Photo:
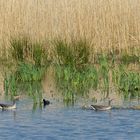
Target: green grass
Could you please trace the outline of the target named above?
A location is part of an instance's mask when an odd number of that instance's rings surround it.
[[[29,38],[25,37],[21,37],[23,38],[12,38],[11,42],[11,46],[10,51],[11,57],[13,61],[13,64],[15,67],[14,71],[5,74],[4,79],[5,77],[4,83],[5,93],[6,95],[10,94],[12,96],[17,95],[20,89],[19,88],[24,89],[22,93],[27,92],[29,96],[33,97],[35,103],[37,98],[41,99],[42,93],[39,91],[42,89],[41,86],[41,82],[44,77],[45,77],[46,71],[50,63],[48,60],[48,53],[46,49],[44,48],[43,43],[39,42],[31,42]]]
[[[138,57],[132,55],[131,59],[123,59],[126,57],[130,58],[126,55],[123,55],[119,57],[115,55],[115,51],[109,54],[104,53],[98,54],[94,56],[94,63],[90,63],[90,50],[87,42],[81,40],[77,41],[73,41],[69,43],[65,42],[67,41],[58,40],[54,43],[55,49],[55,53],[56,59],[55,57],[56,67],[55,66],[56,74],[56,79],[58,88],[63,92],[64,98],[66,100],[72,100],[76,97],[80,95],[81,96],[88,94],[89,89],[97,90],[97,89],[101,91],[105,97],[105,98],[109,96],[110,92],[110,88],[114,88],[116,94],[119,93],[123,94],[126,99],[129,96],[134,97],[138,97],[139,95],[139,87],[140,75],[137,71],[134,70],[132,71],[128,69],[128,63],[134,63],[139,64]]]
[[[140,95],[139,96],[140,90],[140,73],[136,71],[132,71],[128,70],[128,68],[122,64],[121,64],[112,71],[113,75],[113,82],[119,93],[123,94],[124,98],[130,98],[139,97]]]
[[[62,40],[58,40],[54,42],[54,49],[55,54],[54,55],[56,56],[54,61],[56,62],[55,67],[56,76],[55,74],[56,82],[56,83],[59,89],[61,89],[62,92],[64,97],[64,100],[75,100],[78,95],[83,96],[89,92],[87,91],[91,88],[97,89],[98,85],[98,76],[97,71],[95,67],[90,65],[89,56],[90,58],[89,48],[88,43],[84,40],[83,42],[82,40],[76,41],[73,40],[72,42],[68,43]]]
[[[122,55],[121,59],[122,63],[126,64],[135,63],[140,63],[140,56],[135,55],[131,55],[125,54],[126,55]]]
[[[55,75],[57,87],[62,91],[64,98],[64,100],[73,100],[78,96],[83,96],[88,93],[89,89],[92,88],[96,90],[98,86],[98,75],[96,69],[91,67],[91,68],[84,69],[84,71],[78,71],[75,69],[71,69],[71,67],[65,66],[59,66],[57,65],[55,69],[56,71],[56,75]]]
[[[62,65],[66,66],[67,65],[68,65],[80,71],[81,68],[83,70],[89,62],[90,53],[89,52],[89,44],[85,41],[87,40],[82,41],[84,40],[78,40],[80,41],[73,40],[73,41],[68,43],[67,41],[59,39],[57,39],[53,42],[54,48],[54,54],[55,58],[54,58],[56,63]]]
[[[47,73],[47,69],[50,65],[54,68],[55,72],[55,83],[57,88],[62,94],[64,101],[73,102],[79,97],[88,95],[89,90],[91,89],[95,91],[100,90],[104,97],[108,97],[111,92],[110,88],[113,88],[115,92],[124,95],[125,98],[132,97],[139,97],[140,87],[140,81],[139,66],[140,62],[139,56],[133,55],[134,54],[128,55],[123,53],[122,55],[118,55],[116,51],[112,51],[108,53],[104,52],[105,53],[92,54],[90,46],[88,41],[84,39],[77,40],[73,40],[68,42],[65,40],[57,39],[50,43],[51,49],[51,53],[44,47],[45,45],[41,42],[32,42],[28,37],[23,37],[21,38],[15,38],[11,40],[11,45],[10,52],[11,56],[9,62],[13,61],[14,70],[10,72],[5,72],[4,76],[5,80],[4,79],[5,94],[13,96],[18,94],[22,89],[22,93],[26,93],[33,98],[34,102],[37,102],[37,98],[42,99],[42,90],[41,82]],[[136,64],[137,68],[136,69],[128,69],[129,64]],[[94,56],[94,61],[92,58],[93,54]],[[51,64],[49,58],[51,58]]]

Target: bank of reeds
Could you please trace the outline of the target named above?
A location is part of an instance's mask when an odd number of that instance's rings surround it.
[[[123,54],[123,55],[119,57],[114,53],[111,54],[101,53],[94,56],[94,61],[90,59],[91,53],[90,54],[89,43],[86,41],[82,40],[76,41],[78,40],[74,40],[71,42],[67,42],[64,40],[55,40],[54,43],[54,57],[55,67],[56,75],[55,75],[57,87],[62,91],[65,100],[72,100],[79,95],[81,96],[88,95],[88,91],[91,89],[95,90],[99,89],[102,94],[105,98],[108,97],[112,90],[113,88],[113,92],[120,93],[125,96],[124,97],[124,98],[133,97],[139,97],[139,92],[140,86],[139,88],[140,80],[139,67],[140,63],[139,59],[140,57],[130,56],[126,54]],[[128,69],[128,66],[133,64],[137,65],[138,69]]]
[[[8,93],[9,87],[13,94],[17,94],[17,82],[30,82],[31,84],[37,81],[41,81],[44,75],[45,71],[49,64],[48,57],[52,59],[52,63],[56,70],[56,82],[60,89],[64,90],[66,95],[65,97],[72,100],[78,93],[82,94],[87,93],[89,88],[93,88],[94,90],[99,89],[107,96],[109,94],[110,86],[115,86],[119,92],[123,92],[126,96],[131,93],[138,93],[140,88],[139,86],[140,54],[140,23],[139,25],[140,19],[139,15],[140,7],[140,0],[58,0],[22,0],[18,1],[14,0],[0,0],[0,51],[0,65],[5,65],[6,67],[1,67],[2,71],[4,72],[6,93]],[[47,40],[54,42],[46,45],[50,47],[46,47],[42,42]],[[23,35],[31,37],[29,38],[22,38]],[[32,84],[28,88],[32,92]],[[62,38],[59,40],[54,38]],[[9,68],[12,72],[9,73]]]
[[[58,89],[62,89],[61,90],[64,96],[64,100],[74,100],[77,95],[82,95],[80,96],[87,94],[89,89],[92,88],[97,89],[98,81],[98,76],[97,71],[94,66],[90,65],[90,55],[88,43],[84,40],[80,40],[78,41],[74,40],[71,42],[69,42],[69,43],[64,40],[56,40],[53,42],[54,46],[54,51],[55,71],[56,75],[55,76]]]
[[[1,50],[3,49],[8,58],[8,53],[7,51],[10,45],[9,40],[13,35],[25,34],[30,36],[32,40],[43,39],[53,39],[56,37],[61,37],[70,41],[74,38],[83,37],[91,41],[89,46],[94,53],[102,51],[110,52],[115,52],[119,54],[123,52],[129,53],[133,52],[136,56],[139,55],[140,26],[139,22],[140,22],[139,14],[140,8],[140,1],[138,0],[83,0],[35,0],[19,0],[21,1],[13,0],[8,1],[4,0],[0,0],[0,15],[1,19],[0,26],[0,42]]]
[[[46,48],[46,43],[38,42],[32,42],[29,38],[25,37],[21,37],[17,38],[12,38],[10,42],[11,46],[9,50],[10,59],[4,60],[11,63],[12,58],[12,68],[8,67],[10,72],[5,71],[4,75],[5,81],[4,80],[5,92],[6,96],[10,93],[11,96],[16,95],[19,91],[26,92],[32,97],[36,103],[37,98],[41,99],[42,95],[40,91],[41,91],[41,82],[44,77],[48,67],[50,65],[54,68],[55,72],[55,76],[56,86],[62,94],[65,101],[74,101],[77,97],[82,96],[88,95],[88,92],[90,89],[95,90],[100,90],[104,97],[108,97],[111,92],[111,88],[114,92],[123,94],[125,98],[132,97],[139,97],[140,86],[140,76],[139,72],[140,68],[140,57],[135,55],[130,55],[123,53],[123,55],[119,56],[114,52],[106,53],[102,53],[102,52],[94,54],[94,57],[92,57],[93,54],[90,50],[90,42],[85,39],[74,39],[71,41],[64,40],[60,38],[55,39],[55,40],[50,42],[47,46],[51,46],[51,51]],[[132,65],[132,64],[136,64],[136,68],[133,69],[128,67]],[[48,60],[51,59],[51,61]],[[7,65],[4,66],[7,67]]]
[[[13,60],[12,66],[13,64],[14,66],[14,70],[9,68],[9,72],[7,71],[5,71],[4,78],[5,78],[4,83],[5,93],[6,95],[10,94],[11,96],[12,97],[18,94],[20,91],[28,93],[28,95],[32,96],[35,101],[39,97],[40,100],[42,95],[42,94],[40,91],[42,90],[41,83],[41,82],[45,76],[46,70],[50,63],[48,60],[48,55],[47,48],[44,47],[43,43],[39,42],[32,42],[29,38],[25,37],[20,37],[18,38],[12,38],[10,42],[9,54],[10,56],[9,58]],[[9,61],[9,59],[6,60]]]

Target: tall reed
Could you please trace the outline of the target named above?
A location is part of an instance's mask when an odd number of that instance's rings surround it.
[[[16,95],[19,90],[22,89],[23,93],[27,91],[28,95],[32,96],[34,100],[35,103],[38,97],[40,100],[42,96],[41,89],[41,82],[42,80],[45,76],[46,70],[50,64],[50,63],[48,60],[48,54],[47,50],[43,45],[41,42],[32,42],[29,38],[25,37],[20,37],[18,38],[12,38],[10,43],[11,43],[10,51],[11,53],[11,57],[13,60],[13,65],[15,66],[15,70],[9,73],[7,73],[5,72],[4,80],[5,79],[4,85],[5,89],[5,93],[6,95],[10,94],[11,96]]]
[[[84,0],[58,0],[60,1],[52,0],[22,0],[18,1],[12,0],[7,1],[5,0],[0,0],[0,15],[1,19],[0,26],[0,33],[1,51],[3,47],[8,57],[7,49],[10,45],[9,44],[9,39],[14,35],[25,34],[30,36],[32,40],[41,39],[53,39],[59,36],[70,41],[72,38],[76,38],[83,37],[91,41],[90,48],[92,48],[93,53],[98,51],[104,50],[109,51],[113,51],[120,54],[124,49],[126,53],[131,53],[133,49],[133,54],[139,55],[139,51],[140,29],[140,20],[139,16],[140,6],[140,1],[138,0]]]
[[[55,40],[54,45],[54,53],[55,71],[56,75],[55,75],[57,87],[62,91],[64,96],[64,100],[71,100],[71,101],[75,100],[78,95],[85,95],[91,87],[92,88],[97,89],[98,83],[98,78],[97,71],[95,67],[90,65],[89,57],[90,55],[89,51],[88,42],[87,42],[83,40],[76,41],[78,40],[72,40],[74,41],[70,42],[69,43],[64,40]]]
[[[139,93],[140,89],[139,85],[140,83],[140,77],[139,73],[140,67],[140,57],[135,55],[129,55],[126,53],[119,57],[115,53],[117,52],[97,53],[94,56],[94,62],[92,59],[92,52],[90,52],[90,43],[85,39],[74,39],[71,41],[64,40],[59,38],[48,44],[52,47],[50,53],[42,42],[33,42],[28,38],[22,37],[24,38],[12,38],[10,51],[12,60],[15,67],[14,71],[9,72],[4,74],[5,82],[4,80],[5,93],[7,96],[10,92],[12,96],[17,94],[19,89],[25,89],[22,91],[28,92],[29,95],[33,97],[35,103],[38,97],[40,100],[42,96],[41,92],[41,82],[45,75],[46,70],[50,64],[55,70],[55,77],[56,85],[63,95],[65,101],[70,101],[74,102],[77,97],[87,95],[90,89],[97,90],[97,89],[104,93],[104,97],[108,97],[109,94],[111,94],[110,89],[113,88],[117,92],[123,93],[125,98],[130,97],[139,97]],[[135,69],[129,68],[132,64],[136,65]],[[51,61],[48,60],[51,58]]]

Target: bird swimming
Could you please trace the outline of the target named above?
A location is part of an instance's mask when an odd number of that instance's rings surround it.
[[[50,104],[50,101],[49,100],[43,99],[43,105],[45,106]]]
[[[0,109],[5,110],[17,109],[16,108],[16,103],[14,99],[13,104],[1,103],[0,104]]]
[[[103,105],[92,105],[91,104],[90,109],[92,109],[96,111],[103,111],[110,110],[112,108],[111,103],[114,99],[109,99],[108,105],[107,106]]]

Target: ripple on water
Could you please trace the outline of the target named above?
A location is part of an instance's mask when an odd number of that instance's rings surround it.
[[[33,104],[30,102],[22,101],[17,104],[18,107],[16,111],[0,111],[0,139],[4,139],[8,140],[15,139],[13,140],[24,139],[39,139],[44,140],[48,139],[55,140],[63,140],[61,139],[70,140],[75,140],[79,139],[82,140],[89,139],[87,140],[100,139],[112,140],[124,139],[131,140],[131,139],[135,140],[139,139],[140,135],[140,121],[139,117],[140,115],[140,111],[136,110],[120,110],[104,111],[82,110],[80,106],[70,107],[66,107],[59,103],[60,105],[56,103],[41,109],[37,108],[37,109],[33,111],[31,105]]]

